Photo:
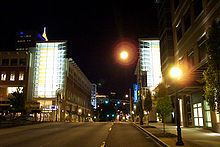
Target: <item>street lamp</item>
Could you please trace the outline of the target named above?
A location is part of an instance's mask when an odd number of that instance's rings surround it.
[[[128,57],[128,52],[124,50],[120,53],[120,57],[122,60],[126,60]]]
[[[78,117],[79,123],[81,118],[80,117],[82,113],[82,109],[80,107],[78,110],[78,115],[79,119]]]
[[[58,120],[58,104],[60,93],[60,89],[59,87],[56,91],[56,111],[55,109],[56,113],[56,123]]]
[[[177,140],[176,145],[183,146],[184,144],[182,140],[181,132],[180,121],[180,115],[179,100],[177,94],[177,87],[175,87],[175,93],[176,109],[176,119],[177,123],[176,121],[177,125]],[[180,80],[180,79],[182,75],[182,71],[181,69],[177,67],[172,67],[174,68],[171,68],[170,74],[171,78],[175,79],[176,80]]]

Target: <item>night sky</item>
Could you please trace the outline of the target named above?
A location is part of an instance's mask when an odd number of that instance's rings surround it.
[[[116,62],[114,55],[114,49],[118,41],[125,39],[137,45],[138,38],[157,37],[158,35],[156,4],[154,4],[154,0],[143,0],[127,1],[119,0],[111,1],[105,0],[101,1],[91,0],[72,1],[63,0],[59,2],[38,0],[33,2],[31,1],[4,2],[0,2],[0,50],[14,50],[15,38],[16,33],[20,30],[33,30],[42,33],[45,25],[47,28],[47,36],[49,40],[68,40],[68,56],[73,58],[73,59],[92,83],[102,83],[98,88],[98,92],[108,94],[113,91],[120,95],[124,95],[136,80],[134,74],[136,63],[136,61],[129,65],[122,65]]]

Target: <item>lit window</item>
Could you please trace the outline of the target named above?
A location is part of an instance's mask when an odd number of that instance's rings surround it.
[[[1,75],[1,79],[2,81],[6,81],[6,73],[4,71]]]
[[[215,111],[216,117],[216,122],[219,123],[220,121],[220,116],[219,112]]]
[[[202,104],[200,103],[196,103],[198,104],[193,104],[194,119],[194,125],[197,126],[203,126],[203,119],[202,108]]]
[[[20,81],[24,80],[24,72],[19,72],[19,81]]]
[[[10,77],[10,81],[15,81],[15,73],[13,72],[11,72]]]
[[[21,93],[23,89],[23,87],[9,87],[7,88],[7,94],[10,94],[17,91],[18,90],[20,94]],[[18,89],[19,88],[19,89]]]

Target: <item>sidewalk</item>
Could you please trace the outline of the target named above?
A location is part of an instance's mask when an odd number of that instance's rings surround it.
[[[182,128],[182,139],[184,143],[184,147],[220,147],[220,133],[215,133],[210,130],[201,128]],[[156,136],[163,131],[163,127],[162,123],[151,123],[148,125],[153,126],[157,127],[155,128],[150,128],[144,127],[145,130]],[[177,139],[176,137],[164,138],[166,137],[158,137],[158,138],[171,147],[176,147],[176,143]],[[166,124],[166,126],[165,128],[168,133],[176,134],[177,136],[176,126],[173,126],[173,124]]]

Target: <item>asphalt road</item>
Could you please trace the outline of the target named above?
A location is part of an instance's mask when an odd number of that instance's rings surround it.
[[[140,131],[131,124],[126,123],[99,122],[101,123],[51,123],[34,125],[24,126],[12,128],[0,129],[0,147],[52,147],[50,146],[57,147],[140,147],[145,146],[154,147],[158,146],[151,138]]]

